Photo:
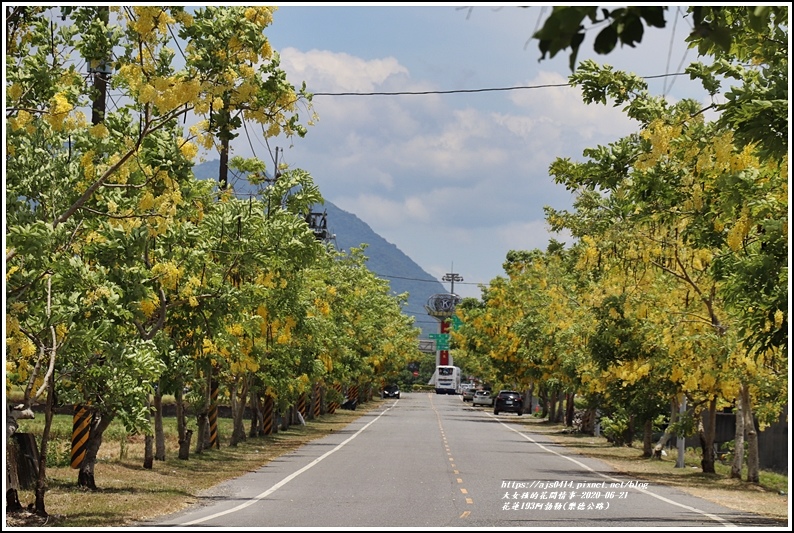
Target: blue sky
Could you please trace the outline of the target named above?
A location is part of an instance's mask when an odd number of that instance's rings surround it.
[[[567,236],[548,233],[542,207],[568,208],[572,196],[548,176],[548,165],[558,156],[582,161],[582,149],[608,143],[637,129],[635,124],[625,119],[619,109],[601,105],[584,106],[576,90],[564,86],[569,74],[567,51],[539,63],[540,51],[530,37],[551,8],[479,5],[460,7],[444,4],[360,5],[281,4],[266,32],[293,86],[305,81],[311,93],[338,93],[449,91],[552,85],[544,88],[448,94],[370,96],[315,96],[313,104],[319,119],[303,139],[269,141],[269,146],[285,149],[279,160],[310,172],[326,199],[356,215],[437,279],[449,272],[458,273],[464,281],[455,283],[455,292],[462,296],[480,297],[479,284],[504,275],[502,265],[509,250],[545,248],[551,237],[568,242]],[[592,35],[585,38],[578,60],[590,58],[646,77],[678,72],[697,57],[684,43],[689,26],[675,5],[667,10],[667,29],[648,29],[638,48],[618,48],[606,57],[592,53]],[[675,99],[694,98],[709,104],[707,93],[683,76],[651,81],[651,92]],[[270,160],[265,142],[252,138],[254,156]],[[235,155],[252,156],[248,140],[241,138],[234,147]]]

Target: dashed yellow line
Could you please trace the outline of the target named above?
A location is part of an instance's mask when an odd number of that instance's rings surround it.
[[[457,469],[449,447],[446,435],[444,431],[438,411],[436,412],[439,428],[445,450],[447,453],[454,474],[457,475],[460,473]],[[459,518],[466,518],[470,515],[470,511],[464,511]],[[473,499],[467,496],[465,499],[466,504],[471,505],[473,504]],[[464,488],[460,488],[461,494],[467,495],[468,491]],[[456,480],[458,484],[462,484],[464,479],[458,477]],[[431,405],[432,403],[432,395],[431,397]]]

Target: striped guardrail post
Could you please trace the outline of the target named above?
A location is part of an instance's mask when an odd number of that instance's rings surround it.
[[[319,382],[316,382],[314,386],[313,400],[312,407],[312,418],[317,418],[321,415],[322,392],[321,387]]]
[[[70,465],[72,469],[79,469],[85,457],[87,449],[87,444],[90,432],[90,424],[93,417],[91,411],[85,406],[75,405],[74,407],[72,439],[71,444],[71,460]]]
[[[297,407],[298,411],[305,421],[307,415],[307,396],[305,392],[302,392],[299,397]]]
[[[333,414],[340,406],[339,402],[334,400],[329,402],[328,407],[328,413]],[[332,387],[335,391],[339,393],[340,397],[342,394],[342,385],[339,383],[334,383]]]
[[[274,423],[274,400],[270,395],[266,394],[264,398],[263,407],[263,432],[265,435],[269,435],[273,433]]]

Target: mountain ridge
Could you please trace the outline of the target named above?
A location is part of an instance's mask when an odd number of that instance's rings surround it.
[[[408,298],[403,307],[403,314],[415,317],[415,325],[422,330],[420,337],[426,339],[429,333],[437,333],[439,328],[435,319],[428,315],[424,306],[431,296],[448,292],[437,278],[433,277],[396,246],[379,235],[365,222],[354,214],[340,208],[326,199],[325,203],[314,206],[314,212],[325,212],[329,231],[333,236],[332,242],[337,250],[347,253],[353,248],[361,248],[363,243],[367,245],[363,252],[367,259],[366,265],[377,277],[387,280],[394,294],[408,293]],[[194,175],[199,179],[218,179],[219,160],[210,160],[194,166]],[[247,181],[241,179],[234,183],[236,189],[246,193]]]

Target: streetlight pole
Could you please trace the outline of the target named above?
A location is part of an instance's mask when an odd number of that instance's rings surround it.
[[[442,281],[447,281],[451,282],[451,289],[449,293],[454,294],[454,285],[455,281],[462,282],[463,278],[457,273],[451,273],[444,274]]]

